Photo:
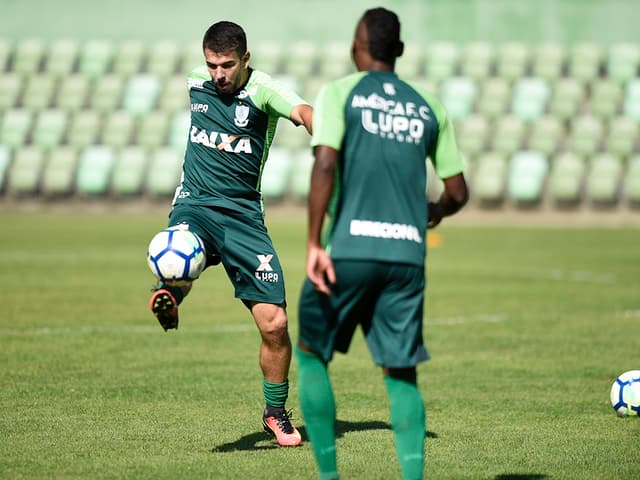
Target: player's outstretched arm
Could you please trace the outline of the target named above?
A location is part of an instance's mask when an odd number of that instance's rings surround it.
[[[293,123],[297,126],[302,125],[305,127],[309,134],[312,134],[312,123],[313,109],[310,105],[306,104],[299,104],[294,107],[291,113],[291,119]]]
[[[468,191],[466,181],[462,172],[457,175],[444,179],[444,190],[439,198],[438,202],[429,202],[428,207],[429,217],[428,228],[434,228],[441,222],[443,218],[454,214],[460,210],[468,201]]]

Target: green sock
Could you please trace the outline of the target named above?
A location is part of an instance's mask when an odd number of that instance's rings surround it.
[[[296,346],[296,353],[298,361],[298,384],[300,403],[305,422],[305,426],[318,467],[320,479],[325,480],[338,479],[337,467],[335,434],[336,408],[334,396],[330,382],[326,365],[316,354],[303,351]]]
[[[426,427],[426,419],[424,403],[420,392],[415,383],[391,377],[385,375],[385,382],[390,401],[390,412],[392,428],[394,432],[397,453],[402,471],[403,479],[407,480],[422,479],[424,464],[424,447]]]
[[[263,379],[263,392],[266,405],[271,407],[280,408],[284,408],[288,397],[289,387],[288,379],[280,383],[271,383]]]

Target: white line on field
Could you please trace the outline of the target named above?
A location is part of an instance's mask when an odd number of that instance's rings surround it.
[[[497,323],[505,321],[507,319],[507,315],[503,314],[497,314],[494,313],[490,314],[462,315],[451,317],[439,317],[431,318],[427,317],[423,320],[427,326],[451,326],[478,323]]]

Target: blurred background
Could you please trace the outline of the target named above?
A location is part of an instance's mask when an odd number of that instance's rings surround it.
[[[101,0],[99,4],[77,0],[46,2],[31,0],[0,0],[0,206],[10,208],[28,201],[41,205],[95,202],[157,203],[167,205],[178,182],[189,122],[189,105],[185,75],[202,60],[200,41],[207,26],[221,19],[235,20],[246,28],[253,65],[280,78],[312,103],[322,83],[354,70],[349,59],[350,43],[357,20],[366,8],[384,5],[400,14],[406,48],[396,67],[401,76],[424,85],[443,100],[454,122],[472,193],[470,210],[500,215],[539,212],[622,217],[628,221],[640,223],[640,37],[637,0],[468,0],[324,1],[242,0],[227,2]],[[312,158],[305,132],[281,121],[263,180],[263,191],[269,203],[304,204]],[[440,184],[432,181],[429,194],[437,195]]]

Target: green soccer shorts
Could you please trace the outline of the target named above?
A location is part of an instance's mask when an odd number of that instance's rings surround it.
[[[197,205],[175,205],[169,216],[169,226],[184,223],[202,239],[207,254],[218,252],[221,257],[221,262],[235,290],[235,297],[240,299],[248,306],[250,302],[266,303],[285,305],[285,286],[282,267],[261,215],[235,212],[227,209]]]
[[[348,350],[357,325],[361,326],[374,363],[389,368],[407,368],[429,359],[429,355],[424,345],[422,332],[425,279],[424,268],[412,265],[370,261],[334,260],[337,282],[331,287],[332,293],[329,297],[316,291],[308,278],[304,281],[299,302],[299,337],[301,342],[327,362],[332,359],[334,350],[345,354]]]

